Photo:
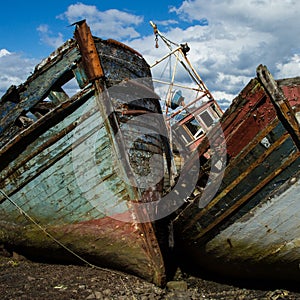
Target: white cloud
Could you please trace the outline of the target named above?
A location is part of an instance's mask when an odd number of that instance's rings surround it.
[[[185,0],[180,7],[172,7],[169,11],[177,14],[178,18],[192,24],[185,29],[174,28],[165,33],[169,38],[179,42],[187,41],[191,47],[189,57],[199,71],[210,90],[217,97],[237,94],[251,78],[255,76],[256,68],[259,64],[267,65],[274,77],[278,78],[300,76],[299,64],[300,50],[298,43],[298,30],[300,26],[300,2],[295,0],[251,0],[247,1],[233,0],[226,0],[222,1],[216,0],[207,1],[203,0]],[[203,23],[203,19],[207,20],[207,26],[194,25]]]
[[[0,52],[0,58],[4,56],[12,54],[7,50],[5,49],[1,49]]]
[[[5,49],[0,50],[0,70],[3,70],[0,73],[0,98],[11,85],[18,85],[25,81],[26,79],[34,69],[35,64],[36,65],[37,61],[33,59],[29,59],[24,57],[20,54],[10,52]],[[1,55],[3,53],[6,55]]]
[[[166,20],[154,21],[155,24],[165,26],[172,25],[176,24],[176,26],[179,22],[179,21],[171,19]]]
[[[97,35],[104,38],[109,38],[114,37],[115,39],[132,38],[136,38],[141,35],[135,30],[135,26],[141,24],[143,20],[143,17],[135,15],[122,11],[115,9],[111,9],[104,11],[98,10],[96,6],[88,5],[81,3],[70,5],[65,13],[57,17],[63,19],[67,19],[70,24],[78,21],[84,19],[86,19],[94,35]]]
[[[232,0],[227,0],[223,1],[213,0],[207,2],[203,0],[195,0],[191,1],[184,1],[182,5],[178,8],[173,8],[180,18],[191,20],[198,20],[204,17],[208,20],[209,25],[205,35],[205,44],[208,41],[215,44],[214,49],[219,49],[231,59],[234,58],[236,63],[242,63],[245,59],[245,52],[250,62],[258,59],[253,59],[253,57],[266,59],[272,63],[276,62],[276,60],[285,60],[287,56],[292,55],[291,49],[295,47],[296,39],[298,35],[296,31],[300,26],[300,2],[295,0],[252,0],[248,1]],[[240,62],[236,60],[239,56],[242,58]],[[232,55],[239,55],[233,58]]]
[[[294,56],[289,59],[286,63],[278,63],[276,66],[278,70],[277,75],[280,78],[286,78],[300,76],[300,56],[299,54],[295,54]]]
[[[61,33],[58,33],[57,36],[53,36],[53,34],[48,25],[43,24],[38,27],[37,30],[39,32],[41,41],[45,44],[50,46],[54,48],[56,48],[62,45],[64,41],[63,36]]]
[[[241,24],[248,24],[255,28],[256,26],[260,30],[267,30],[281,26],[287,18],[297,20],[299,5],[299,1],[295,0],[251,0],[247,1],[233,0],[226,0],[222,1],[216,0],[212,0],[208,2],[203,0],[185,0],[179,8],[173,7],[170,10],[177,13],[181,18],[190,21],[205,18],[214,23],[221,22]],[[267,25],[267,27],[263,29],[261,25]]]

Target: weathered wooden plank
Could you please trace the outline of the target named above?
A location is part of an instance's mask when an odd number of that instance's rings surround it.
[[[280,88],[266,67],[260,65],[257,69],[257,74],[259,79],[262,83],[274,106],[277,111],[278,117],[285,125],[287,129],[293,138],[298,148],[300,149],[300,127],[294,114],[289,102]]]
[[[248,216],[233,223],[225,229],[207,244],[207,251],[208,255],[213,254],[217,262],[223,260],[225,265],[229,264],[235,267],[239,273],[242,268],[251,272],[256,272],[257,276],[261,276],[267,273],[270,280],[273,277],[281,278],[280,274],[272,274],[272,270],[278,269],[285,274],[282,279],[296,280],[300,270],[296,268],[299,255],[299,247],[298,238],[300,229],[299,222],[294,221],[299,220],[298,211],[299,206],[296,200],[299,192],[299,181],[293,184],[289,184],[290,186],[285,193],[275,195],[268,201],[263,201],[262,205],[256,206],[253,210],[250,217]],[[231,246],[226,242],[230,240]]]
[[[24,90],[20,92],[20,101],[13,110],[6,111],[5,116],[1,119],[0,130],[0,134],[4,132],[10,125],[14,123],[16,119],[20,116],[23,111],[28,112],[32,107],[45,98],[57,81],[67,73],[71,71],[74,67],[73,63],[81,57],[77,48],[71,48],[68,52],[64,54],[63,59],[56,61],[54,65],[46,71],[40,73],[34,81],[29,81]]]
[[[207,211],[202,218],[198,217],[198,222],[203,228],[195,238],[203,235],[209,229],[205,227],[211,228],[225,219],[225,217],[231,214],[254,195],[271,180],[280,174],[287,164],[293,162],[298,156],[292,156],[290,160],[288,155],[280,164],[275,164],[285,152],[285,150],[293,143],[290,139],[286,144],[281,147],[281,151],[274,151],[264,160],[259,163],[261,164],[256,163],[252,171],[250,170],[246,177],[245,177],[232,188],[227,190],[226,194],[226,198],[222,197],[210,210],[212,210],[211,212]],[[237,201],[237,194],[241,200]]]
[[[75,158],[70,155],[68,161],[66,161],[65,152],[68,147],[70,152],[73,146],[72,144],[75,140],[70,131],[67,137],[58,141],[58,145],[55,144],[32,158],[23,168],[23,172],[18,172],[22,174],[17,178],[17,182],[14,186],[22,185],[24,180],[28,180],[33,176],[28,174],[28,172],[32,172],[36,166],[48,166],[44,172],[45,176],[39,175],[39,182],[33,185],[32,191],[36,191],[34,187],[42,183],[46,184],[49,177],[51,180],[47,189],[47,197],[54,203],[65,196],[69,193],[66,191],[62,193],[65,189],[64,187],[70,187],[70,183],[62,179],[65,178],[76,178],[71,167],[71,174],[66,173],[66,166],[69,164],[74,167],[79,162],[88,169],[89,164],[87,160],[81,155]],[[107,167],[107,161],[110,161],[113,165],[113,160],[108,158],[112,155],[108,147],[109,142],[107,138],[105,143],[105,132],[99,136],[99,131],[95,131],[95,121],[101,122],[98,114],[94,114],[91,118],[87,120],[81,125],[76,134],[76,142],[82,138],[86,133],[86,131],[93,130],[94,134],[89,138],[94,142],[94,136],[100,137],[96,140],[95,149],[101,149],[105,151],[104,155],[99,152],[97,155],[103,159],[98,161],[99,165],[97,169],[99,177],[99,182],[94,180],[91,176],[93,174],[86,173],[82,175],[89,174],[90,178],[86,177],[82,178],[82,179],[88,187],[91,179],[94,184],[89,187],[96,194],[102,191],[101,196],[108,197],[107,192],[104,191],[99,184],[101,179],[113,174],[115,171],[112,167],[112,165]],[[52,156],[56,162],[58,154],[65,162],[59,162],[62,170],[61,177],[58,176],[59,172],[57,169],[51,168],[54,170],[50,171],[51,159]],[[67,126],[79,117],[82,113],[82,109],[78,109],[75,113],[67,118],[63,123]],[[111,187],[110,193],[117,194],[117,198],[119,196],[117,191],[118,185],[116,180],[115,183],[108,182],[114,178],[110,178],[110,180],[106,180],[104,184]],[[42,142],[48,136],[52,136],[55,130],[53,127],[50,132],[42,135],[38,141]],[[33,203],[39,203],[40,193],[29,197]],[[89,160],[93,166],[98,160],[94,161],[92,156]],[[39,145],[32,144],[32,149],[39,147]],[[57,211],[52,211],[53,215],[58,216]],[[83,197],[87,199],[89,198],[87,194],[83,194]],[[67,206],[67,203],[61,203],[61,207]],[[57,130],[62,130],[59,125],[57,125]],[[33,206],[33,211],[37,211],[37,208]],[[98,148],[97,144],[102,145],[102,147]],[[26,208],[25,202],[21,205]],[[102,203],[100,198],[96,200]],[[61,151],[63,151],[63,155],[60,155]],[[104,148],[103,144],[107,144]],[[10,185],[6,185],[8,189]],[[120,189],[124,191],[124,187]],[[31,153],[30,148],[28,153]],[[101,168],[101,161],[103,165]],[[10,177],[8,180],[11,181]],[[63,184],[58,183],[63,182]]]

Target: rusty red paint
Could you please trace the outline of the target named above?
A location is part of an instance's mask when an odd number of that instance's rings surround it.
[[[280,87],[283,91],[283,92],[289,101],[292,107],[299,106],[300,92],[300,86],[298,85],[284,85]]]
[[[222,120],[222,126],[226,140],[227,153],[232,157],[234,157],[239,154],[241,150],[251,142],[253,138],[271,122],[276,116],[276,112],[269,98],[256,80],[252,80],[241,94],[237,100],[244,102],[244,105],[239,107],[238,109],[233,112],[229,109]]]

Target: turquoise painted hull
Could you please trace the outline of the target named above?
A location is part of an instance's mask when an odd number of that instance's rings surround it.
[[[163,148],[163,139],[151,128],[160,128],[164,125],[158,100],[152,89],[151,76],[147,63],[135,51],[115,41],[105,41],[94,37],[94,41],[104,74],[98,81],[105,89],[99,92],[95,83],[89,77],[76,40],[70,40],[40,64],[33,75],[21,86],[11,88],[1,100],[0,143],[0,186],[2,194],[0,198],[0,243],[33,259],[50,259],[54,261],[79,261],[78,256],[95,265],[121,270],[134,274],[160,285],[165,281],[165,267],[159,240],[153,224],[153,217],[138,209],[132,203],[159,200],[162,194],[163,178],[158,177],[164,173]],[[65,84],[72,79],[78,84],[77,89],[71,98],[65,91]],[[138,90],[135,86],[128,89],[128,80],[137,81]],[[149,93],[144,97],[128,93],[142,90],[142,94]],[[151,170],[149,163],[155,157],[155,170]],[[150,178],[160,178],[152,183]],[[149,115],[153,124],[149,126]],[[106,116],[107,109],[111,109]]]

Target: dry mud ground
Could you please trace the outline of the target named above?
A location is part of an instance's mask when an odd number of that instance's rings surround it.
[[[277,288],[271,289],[243,287],[206,280],[188,275],[182,275],[179,271],[174,282],[169,282],[165,288],[160,288],[131,275],[105,270],[94,269],[90,267],[70,265],[60,265],[31,262],[16,254],[11,257],[0,256],[0,299],[29,299],[54,300],[65,299],[69,300],[74,299],[103,299],[108,300],[115,299],[124,300],[139,299],[143,300],[170,299],[176,300],[181,299],[266,299],[270,300],[289,299],[300,299],[300,291],[297,292],[292,289]]]

